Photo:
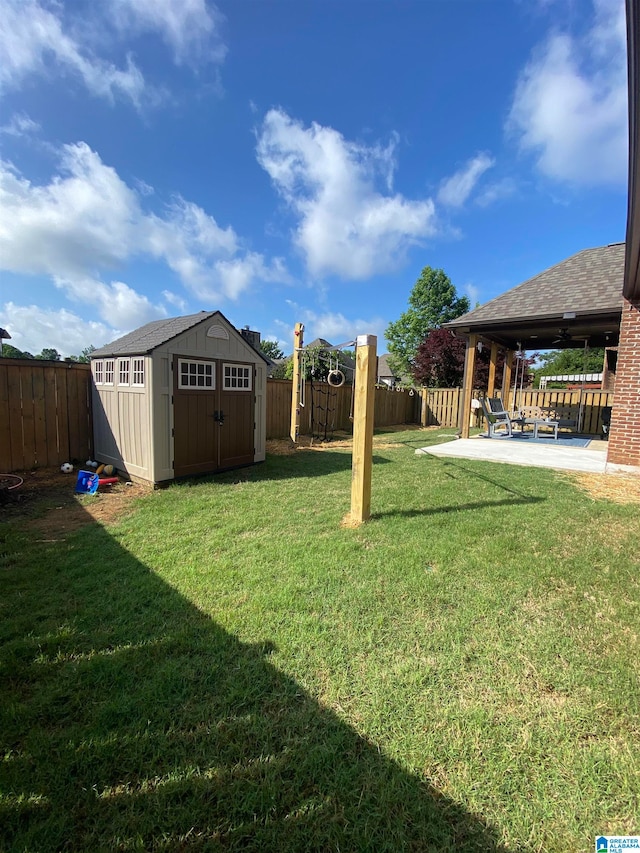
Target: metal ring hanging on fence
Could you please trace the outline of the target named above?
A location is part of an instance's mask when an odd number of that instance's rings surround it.
[[[333,369],[328,372],[327,377],[327,381],[329,385],[336,388],[342,386],[345,382],[345,375],[341,370],[337,369]]]

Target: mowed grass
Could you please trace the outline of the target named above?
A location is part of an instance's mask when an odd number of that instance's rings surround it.
[[[371,521],[356,531],[339,526],[349,507],[351,453],[336,448],[271,457],[261,466],[170,486],[139,501],[133,513],[108,529],[92,524],[59,542],[40,542],[27,526],[13,520],[2,527],[0,850],[499,851],[588,851],[596,835],[640,832],[640,770],[638,664],[640,514],[637,507],[594,500],[559,472],[414,455],[414,448],[442,439],[437,433],[409,431],[376,436]]]

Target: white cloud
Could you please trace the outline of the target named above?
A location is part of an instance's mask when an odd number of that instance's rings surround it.
[[[179,197],[159,213],[144,210],[141,203],[149,198],[130,187],[83,142],[62,148],[60,170],[47,184],[33,185],[8,163],[0,161],[0,268],[19,274],[48,275],[73,299],[97,306],[103,319],[113,322],[114,311],[122,327],[128,327],[127,316],[150,318],[164,315],[164,308],[152,304],[123,282],[101,283],[104,272],[119,268],[132,259],[151,259],[163,262],[179,276],[185,287],[201,298],[213,300],[235,299],[256,281],[286,281],[288,276],[282,259],[266,262],[262,255],[243,251],[232,227],[222,228],[200,207]]]
[[[118,97],[128,99],[139,109],[144,101],[158,101],[161,93],[146,82],[142,72],[129,54],[122,65],[118,66],[105,53],[110,47],[127,45],[139,35],[151,33],[160,37],[168,46],[177,65],[186,64],[194,68],[207,64],[221,65],[226,55],[226,48],[220,36],[221,15],[213,4],[204,0],[111,0],[105,3],[90,3],[81,15],[73,5],[43,0],[0,0],[0,88],[18,88],[29,75],[67,74],[80,80],[92,95],[113,101]]]
[[[489,184],[476,196],[475,203],[481,207],[487,207],[492,204],[503,199],[507,198],[515,193],[517,189],[516,182],[511,178],[507,177]]]
[[[462,207],[468,199],[481,176],[495,164],[495,160],[486,153],[480,153],[467,162],[464,167],[443,182],[438,192],[438,201],[447,207]]]
[[[45,346],[57,349],[63,357],[78,355],[91,344],[98,347],[116,338],[121,334],[118,330],[96,321],[86,321],[76,314],[66,310],[47,310],[35,305],[22,306],[9,301],[2,307],[3,326],[7,328],[12,337],[10,343],[17,348],[37,355]]]
[[[549,177],[579,185],[622,185],[626,180],[627,158],[627,104],[625,12],[623,0],[595,0],[593,19],[589,30],[582,37],[574,37],[566,33],[556,32],[536,51],[519,78],[507,127],[518,136],[521,148],[534,154],[540,171]]]
[[[349,319],[339,312],[318,312],[311,309],[301,307],[287,299],[287,303],[292,309],[296,318],[296,322],[303,322],[305,327],[304,334],[304,340],[308,343],[316,338],[320,337],[335,345],[355,339],[358,335],[371,334],[378,336],[378,349],[381,354],[384,340],[384,330],[387,324],[379,317],[365,319],[361,318]],[[288,340],[293,340],[293,325],[277,319],[276,323],[283,331],[283,337]]]
[[[394,153],[395,139],[386,148],[347,141],[337,130],[314,123],[308,129],[279,109],[267,113],[258,136],[257,159],[298,219],[294,242],[304,255],[309,271],[315,275],[335,273],[349,279],[361,279],[397,268],[409,247],[420,243],[436,232],[434,203],[431,199],[412,201],[397,193],[391,196],[395,164]],[[382,181],[389,194],[383,194],[375,186]]]
[[[224,60],[227,50],[220,38],[219,31],[222,17],[214,5],[203,0],[112,0],[111,6],[114,14],[114,20],[119,29],[128,34],[132,31],[143,32],[158,32],[173,51],[175,63],[179,64],[186,63],[193,66],[206,62],[211,63],[220,63]]]
[[[48,73],[52,63],[80,78],[92,94],[112,100],[116,95],[125,96],[138,106],[145,86],[143,75],[129,56],[125,68],[118,68],[112,63],[93,55],[86,46],[82,45],[64,30],[60,7],[52,5],[50,9],[43,7],[38,0],[0,0],[0,53],[3,58],[0,68],[0,86],[17,87],[27,75],[34,73]]]
[[[464,285],[463,290],[464,294],[468,297],[470,303],[471,309],[475,308],[479,301],[480,290],[478,286],[470,282],[469,282]]]
[[[168,290],[163,290],[162,295],[165,301],[176,308],[182,313],[186,313],[188,305],[187,301],[178,295]]]
[[[0,127],[0,134],[16,137],[20,137],[25,136],[30,133],[37,133],[40,129],[40,125],[24,113],[15,113],[7,124]]]
[[[64,291],[71,300],[81,303],[96,306],[100,316],[114,326],[128,330],[138,327],[146,323],[167,316],[167,311],[161,306],[152,304],[146,296],[138,293],[123,282],[115,281],[108,285],[99,280],[81,277],[67,278],[54,276],[55,285]]]

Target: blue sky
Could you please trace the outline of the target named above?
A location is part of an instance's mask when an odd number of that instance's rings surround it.
[[[385,351],[384,328],[406,308],[409,293],[424,265],[444,268],[460,293],[481,304],[581,249],[625,239],[627,147],[625,29],[623,0],[251,0],[66,0],[0,0],[0,321],[18,348],[36,352],[51,345],[67,356],[104,343],[152,319],[219,308],[238,327],[248,324],[290,351],[293,323],[305,322],[307,340],[320,335],[338,344],[360,334],[379,334],[379,352]]]

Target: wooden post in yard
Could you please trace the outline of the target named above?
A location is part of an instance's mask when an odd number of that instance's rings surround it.
[[[296,444],[299,438],[300,416],[300,373],[301,351],[303,344],[303,339],[304,325],[296,322],[294,331],[293,367],[290,433],[291,440]]]
[[[470,334],[467,340],[463,385],[459,415],[458,420],[458,426],[460,430],[460,438],[469,438],[471,404],[476,356],[476,348],[478,336],[474,334]]]
[[[494,397],[495,393],[495,381],[497,368],[498,348],[498,343],[492,342],[491,346],[489,370],[487,396],[490,398]]]
[[[356,359],[353,433],[351,504],[350,521],[352,525],[358,525],[370,518],[372,466],[372,451],[374,419],[376,350],[377,338],[373,335],[361,335],[356,338]]]
[[[509,408],[509,398],[513,368],[514,356],[515,354],[513,350],[508,350],[505,354],[502,388],[502,397],[503,409],[508,410]]]

